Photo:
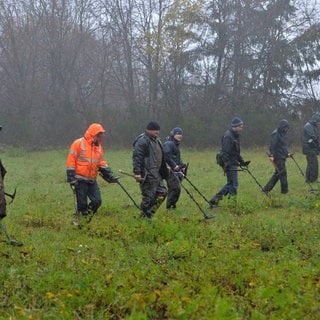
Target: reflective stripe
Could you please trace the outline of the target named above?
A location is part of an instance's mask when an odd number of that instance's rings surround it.
[[[92,163],[98,163],[99,161],[98,159],[94,159],[90,158],[79,157],[78,160],[80,161]]]

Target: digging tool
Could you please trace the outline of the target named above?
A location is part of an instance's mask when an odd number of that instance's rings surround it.
[[[16,189],[17,189],[16,187],[13,194],[12,194],[5,192],[4,193],[5,195],[11,198],[11,201],[8,203],[10,204],[14,201],[16,194]]]
[[[7,243],[14,246],[23,246],[23,243],[18,241],[11,238],[4,224],[3,224],[1,220],[0,221],[0,226],[3,231],[5,234],[7,239]]]
[[[305,175],[302,169],[295,159],[291,153],[289,157],[294,161],[294,162],[301,174],[304,178],[305,179],[306,179]],[[318,190],[315,190],[309,182],[305,182],[309,185],[310,189],[310,192],[313,192]]]
[[[215,218],[215,216],[211,215],[208,216],[201,206],[200,205],[196,200],[190,191],[181,183],[181,187],[185,190],[188,195],[197,206],[203,215],[204,219],[206,219],[206,220]]]
[[[135,178],[134,174],[129,173],[121,169],[119,169],[119,172],[125,175],[130,176],[130,177]],[[141,181],[144,181],[144,179],[141,179]]]
[[[256,178],[248,168],[249,167],[241,167],[240,165],[241,170],[244,171],[248,172],[248,173],[253,179],[260,188],[263,193],[270,199],[271,199],[271,195],[266,191],[264,190],[262,186]]]

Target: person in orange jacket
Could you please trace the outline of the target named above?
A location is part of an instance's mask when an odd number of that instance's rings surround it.
[[[88,218],[88,222],[91,220],[92,216],[96,213],[102,202],[100,190],[96,179],[99,171],[104,180],[110,183],[117,183],[117,178],[113,174],[106,161],[103,159],[104,153],[102,145],[102,141],[105,130],[101,124],[93,123],[88,128],[83,137],[75,140],[71,145],[68,156],[67,155],[66,166],[67,182],[70,184],[76,195],[77,205],[75,217],[72,221],[74,225],[79,225],[80,221],[80,217],[84,217]],[[88,199],[89,198],[90,202],[88,205]]]

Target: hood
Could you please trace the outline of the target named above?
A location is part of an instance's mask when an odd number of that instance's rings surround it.
[[[94,136],[101,132],[103,132],[104,134],[105,130],[102,126],[103,125],[96,123],[94,123],[90,125],[85,133],[84,137],[88,140],[92,140]]]
[[[289,122],[285,119],[283,119],[279,121],[278,128],[278,129],[282,130],[281,129],[289,128]]]
[[[320,113],[316,113],[310,118],[309,122],[312,124],[317,124],[315,123],[320,122]]]
[[[281,119],[283,120],[280,120],[278,125],[278,129],[281,134],[285,134],[289,128],[289,122],[285,119]]]

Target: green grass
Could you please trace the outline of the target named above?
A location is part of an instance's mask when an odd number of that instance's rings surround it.
[[[224,198],[219,208],[211,212],[203,199],[193,191],[195,198],[208,214],[215,213],[215,219],[205,221],[201,212],[184,191],[174,212],[166,212],[164,205],[157,211],[151,224],[134,218],[140,214],[121,188],[115,184],[109,184],[99,178],[104,203],[89,225],[80,230],[75,229],[70,223],[74,211],[72,191],[65,181],[65,161],[67,150],[28,153],[22,150],[10,149],[1,154],[8,173],[5,180],[7,193],[17,188],[17,198],[8,208],[8,216],[3,221],[12,237],[23,242],[24,247],[14,247],[7,245],[1,232],[0,253],[1,264],[0,279],[0,319],[262,319],[318,319],[320,308],[320,280],[319,257],[320,237],[319,196],[308,192],[308,187],[293,161],[287,160],[289,187],[289,194],[281,195],[277,184],[270,200],[260,191],[259,187],[247,172],[239,172],[239,187],[237,200]],[[208,199],[226,182],[222,172],[215,162],[215,150],[201,151],[182,150],[183,159],[190,164],[188,177]],[[245,151],[243,157],[251,160],[250,170],[263,186],[274,171],[264,151]],[[115,173],[120,169],[131,172],[131,150],[107,151],[106,158]],[[121,176],[121,182],[139,204],[140,200],[139,188],[131,177]],[[295,159],[305,169],[305,157],[297,153]],[[184,180],[184,185],[192,192],[192,187]]]

